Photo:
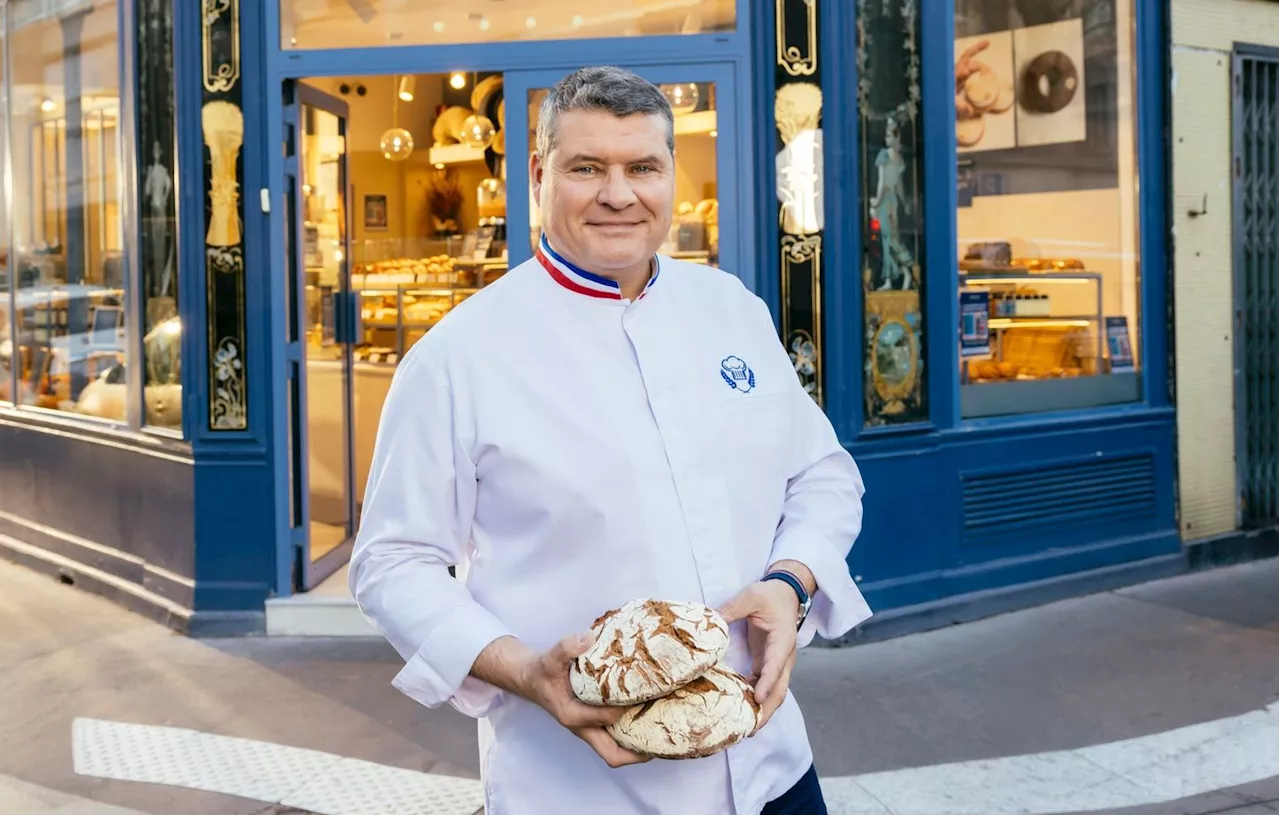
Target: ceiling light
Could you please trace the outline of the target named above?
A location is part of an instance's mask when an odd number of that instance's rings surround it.
[[[398,96],[402,101],[408,102],[412,102],[414,98],[414,91],[416,83],[416,77],[413,75],[403,75],[399,81]]]
[[[490,23],[487,18],[482,17],[479,22],[479,29],[486,31],[490,29]]]
[[[526,18],[525,24],[528,29],[532,29],[536,28],[537,22],[534,17],[530,16],[531,17]]]
[[[455,71],[450,76],[449,83],[452,88],[459,90],[466,86],[466,78],[464,73]]]
[[[435,21],[432,26],[434,31],[437,33],[442,33],[444,30],[444,23],[441,21]]]
[[[44,98],[41,103],[40,108],[45,113],[52,112],[56,106],[53,100],[49,98]]]
[[[575,15],[572,19],[572,23],[574,27],[581,27],[584,23],[583,19],[581,15]]]

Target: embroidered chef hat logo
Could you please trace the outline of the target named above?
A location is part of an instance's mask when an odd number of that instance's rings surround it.
[[[735,390],[742,393],[747,393],[754,389],[755,383],[754,373],[744,360],[735,356],[730,356],[721,361],[721,376],[728,385]]]

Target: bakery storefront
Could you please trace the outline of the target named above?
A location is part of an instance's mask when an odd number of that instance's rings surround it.
[[[204,0],[203,9],[153,0],[93,4],[80,33],[48,14],[46,38],[19,36],[24,6],[47,11],[51,3],[10,0],[6,8],[7,94],[9,269],[0,417],[0,551],[165,614],[189,631],[260,628],[265,603],[339,580],[354,537],[381,407],[398,360],[452,308],[530,256],[540,226],[526,167],[541,98],[559,77],[585,63],[623,64],[660,85],[676,112],[677,204],[664,253],[728,269],[769,302],[800,379],[859,460],[870,488],[864,533],[849,564],[875,609],[884,612],[1174,554],[1172,414],[1165,391],[1164,14],[1155,0],[593,0],[456,3]],[[110,73],[90,69],[66,43],[74,33],[102,60],[121,55],[114,89],[91,89]],[[41,47],[44,60],[76,61],[53,90],[30,84],[53,75],[16,52]]]

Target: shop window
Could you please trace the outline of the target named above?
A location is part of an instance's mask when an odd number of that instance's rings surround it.
[[[694,0],[674,3],[667,0],[531,0],[519,3],[477,3],[460,0],[428,3],[397,0],[369,0],[348,3],[307,0],[281,0],[281,47],[287,49],[318,49],[443,44],[455,44],[720,33],[735,30],[735,0]]]
[[[366,481],[381,411],[395,368],[406,352],[458,304],[507,272],[505,104],[501,73],[354,76],[308,79],[304,84],[346,109],[346,118],[315,105],[303,105],[297,138],[299,237],[302,272],[298,305],[304,337],[307,377],[306,414],[297,419],[309,427],[313,557],[345,540],[345,495],[340,477],[318,479],[317,473],[340,474],[348,467],[347,440],[333,428],[352,427],[351,465],[358,494]],[[350,337],[338,325],[339,304],[348,290],[355,299],[355,325]]]
[[[15,355],[15,344],[13,340],[13,293],[10,287],[12,276],[10,267],[9,218],[7,196],[0,194],[0,404],[12,403],[15,383],[14,369]],[[8,135],[8,107],[0,103],[0,192],[7,187],[7,163],[1,159],[6,155]],[[0,32],[0,54],[4,53],[7,43],[7,25]],[[0,58],[0,88],[5,81],[6,61]],[[5,12],[0,8],[0,20]]]
[[[127,361],[125,276],[122,258],[120,116],[116,3],[103,2],[60,13],[41,0],[15,0],[8,4],[8,61],[11,93],[9,110],[12,165],[12,239],[7,266],[14,279],[14,313],[10,359],[16,373],[17,403],[125,421],[127,396],[123,372]]]
[[[862,280],[864,296],[864,397],[865,425],[874,426],[908,424],[928,419],[925,379],[925,322],[922,307],[925,287],[924,190],[922,171],[920,16],[917,1],[858,0],[859,134],[858,156],[861,184],[863,252]]]
[[[178,310],[178,248],[177,244],[174,145],[175,130],[173,81],[173,3],[168,0],[135,0],[139,21],[137,45],[138,173],[140,240],[138,255],[144,299],[143,345],[145,360],[144,422],[151,426],[180,430],[182,421],[181,376],[181,323]]]
[[[961,324],[961,413],[967,418],[1087,407],[1140,400],[1140,282],[1134,104],[1133,0],[956,0],[956,97],[959,205],[957,213]]]

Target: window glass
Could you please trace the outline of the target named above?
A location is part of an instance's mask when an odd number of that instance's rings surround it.
[[[173,38],[172,3],[167,0],[136,0],[139,23],[137,46],[138,165],[139,215],[141,230],[139,260],[145,302],[143,344],[145,359],[145,424],[180,430],[182,417],[181,380],[181,324],[178,311],[178,263],[174,169],[174,114],[172,46]]]
[[[4,193],[9,167],[6,153],[8,133],[8,98],[5,88],[5,61],[0,58],[0,403],[10,403],[13,399],[14,379],[13,375],[14,347],[12,337],[10,271],[9,264],[10,248],[9,217],[7,205],[7,197]],[[0,7],[0,55],[4,53],[7,29],[7,9]]]
[[[297,418],[310,426],[312,555],[324,552],[347,521],[333,508],[346,500],[340,477],[348,441],[333,428],[343,428],[347,388],[351,391],[352,456],[357,500],[367,479],[380,413],[397,364],[406,352],[457,304],[506,273],[506,135],[502,73],[459,72],[451,74],[348,76],[307,79],[304,84],[347,105],[347,120],[304,106],[297,134],[300,163],[297,196],[302,268],[299,304],[308,381],[307,413]],[[350,344],[338,322],[343,292],[350,290],[356,301],[354,329]],[[348,352],[353,360],[348,375],[345,361]],[[318,480],[321,469],[334,477]]]
[[[471,43],[696,34],[732,31],[735,27],[735,0],[528,0],[516,3],[477,3],[464,1],[407,3],[402,0],[367,0],[357,3],[344,0],[284,0],[280,3],[282,49],[311,49]]]
[[[975,417],[1088,407],[1140,399],[1140,280],[1135,143],[1132,0],[956,0],[956,97],[959,204],[957,216],[960,268],[962,417]]]
[[[928,419],[925,296],[925,242],[921,68],[919,4],[915,0],[877,5],[860,2],[861,19],[858,27],[859,109],[860,120],[858,154],[861,185],[863,252],[862,260],[865,424],[872,427],[916,423]]]
[[[126,419],[125,277],[121,254],[119,93],[116,3],[102,2],[61,13],[42,0],[15,0],[9,4],[13,178],[13,241],[9,265],[16,277],[16,323],[12,357],[19,374],[17,401],[24,405],[75,412],[120,421]]]

